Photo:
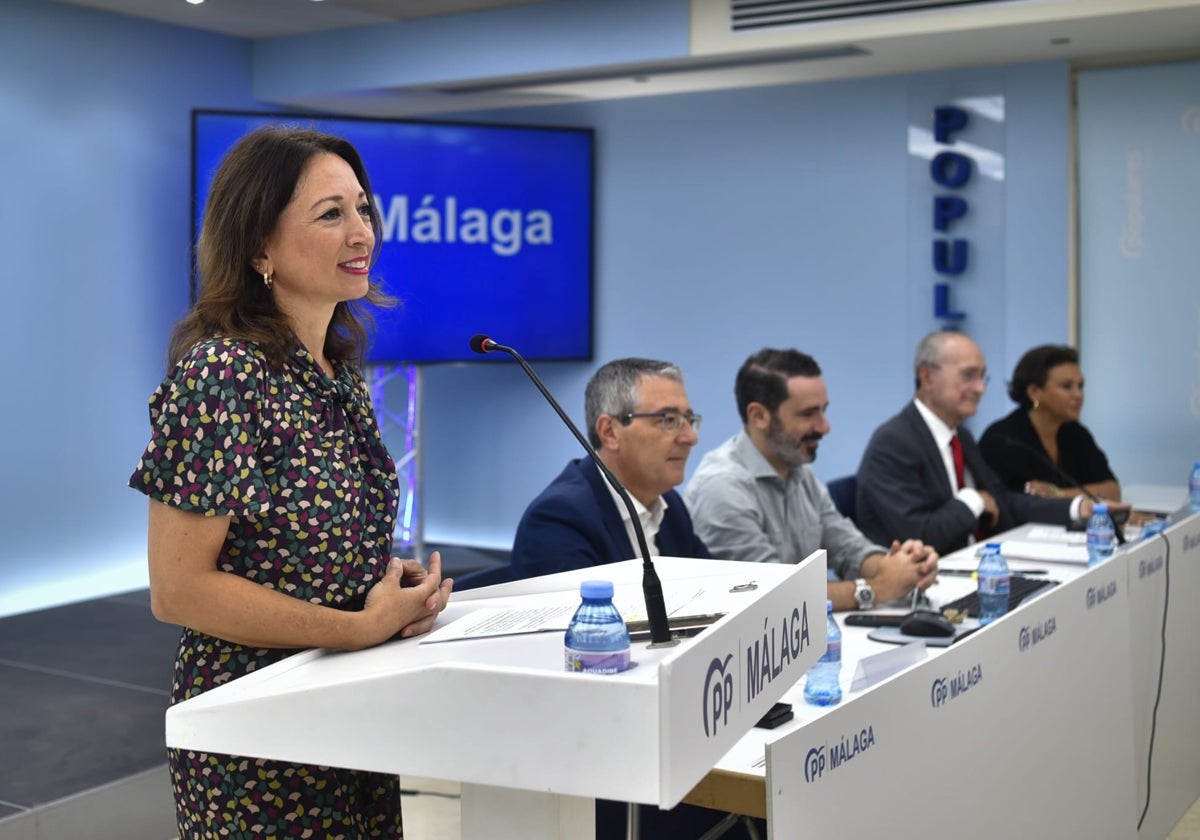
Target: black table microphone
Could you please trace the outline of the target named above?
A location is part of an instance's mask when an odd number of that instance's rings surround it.
[[[1026,443],[1007,435],[1001,435],[1001,440],[1007,445],[1021,449],[1034,455],[1041,462],[1046,465],[1067,484],[1080,491],[1095,504],[1104,504],[1105,501],[1091,492],[1067,473],[1045,453]],[[1126,540],[1122,532],[1122,525],[1128,520],[1128,515],[1116,516],[1117,511],[1110,510],[1109,517],[1114,526],[1114,535],[1119,545],[1126,545]]]
[[[477,334],[470,339],[470,347],[475,353],[484,354],[495,351],[506,353],[516,360],[586,451],[599,470],[621,498],[630,515],[643,561],[643,580],[642,585],[652,646],[674,644],[678,641],[671,636],[661,583],[654,567],[640,520],[628,491],[604,463],[595,450],[561,407],[524,358],[513,348],[499,344],[483,334]]]

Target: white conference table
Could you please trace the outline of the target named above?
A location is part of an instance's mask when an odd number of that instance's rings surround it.
[[[804,704],[801,681],[783,696],[794,707],[795,720],[775,730],[751,729],[684,801],[767,818],[773,837],[883,833],[967,834],[973,837],[1165,837],[1200,792],[1200,612],[1193,607],[1200,593],[1200,514],[1173,525],[1164,537],[1129,544],[1100,566],[1011,558],[1014,573],[1038,568],[1060,582],[997,622],[943,648],[913,649],[922,659],[870,688],[851,690],[857,664],[877,654],[902,648],[869,640],[870,629],[843,626],[842,704],[824,709]],[[971,591],[976,555],[971,548],[942,559],[943,574],[929,593],[937,605]],[[1016,547],[1042,541],[1050,555],[1078,536],[1046,526],[1024,526],[1002,536]]]

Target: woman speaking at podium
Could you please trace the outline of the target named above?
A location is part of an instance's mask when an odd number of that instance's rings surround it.
[[[357,150],[343,139],[303,129],[272,127],[248,134],[231,148],[214,176],[198,245],[199,297],[170,338],[168,375],[150,400],[151,439],[129,484],[150,497],[148,553],[152,608],[157,619],[184,627],[174,669],[173,704],[307,648],[358,649],[429,630],[451,594],[452,580],[442,581],[436,552],[425,570],[418,561],[390,558],[398,494],[397,473],[382,441],[360,368],[369,325],[361,302],[389,303],[369,277],[381,228],[369,181]],[[180,838],[249,837],[402,838],[398,778],[384,774],[168,749]],[[312,727],[369,727],[378,710],[345,708]]]
[[[989,426],[979,441],[979,446],[986,460],[1010,490],[1046,497],[1072,497],[1085,493],[1112,501],[1121,501],[1120,485],[1110,468],[1106,456],[1079,420],[1084,400],[1084,381],[1077,352],[1069,346],[1041,345],[1026,352],[1015,367],[1007,392],[1019,407],[1008,415]]]

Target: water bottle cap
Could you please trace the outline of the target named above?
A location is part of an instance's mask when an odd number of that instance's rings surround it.
[[[605,580],[586,580],[581,583],[580,588],[581,597],[587,599],[611,599],[614,592],[613,582]]]
[[[831,600],[827,600],[827,615],[832,614],[833,610],[833,605]]]
[[[1099,503],[1094,505],[1093,510],[1093,514],[1108,514],[1108,505],[1104,503]]]
[[[999,552],[1001,551],[1001,543],[997,542],[988,542],[985,546],[985,550],[991,551],[992,550]]]

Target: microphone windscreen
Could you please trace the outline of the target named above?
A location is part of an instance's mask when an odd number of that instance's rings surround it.
[[[479,354],[486,354],[491,348],[488,346],[491,342],[487,335],[481,334],[476,334],[471,338],[469,343],[472,351]]]

